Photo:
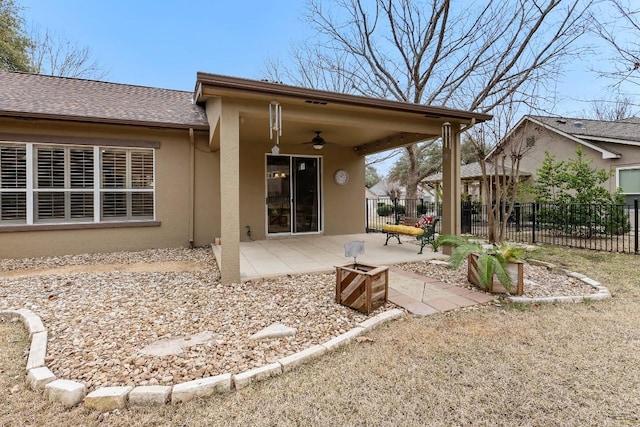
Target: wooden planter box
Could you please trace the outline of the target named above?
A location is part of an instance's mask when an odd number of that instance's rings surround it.
[[[357,264],[351,264],[336,267],[336,302],[367,314],[369,314],[374,310],[387,302],[388,294],[388,267],[384,266],[378,267],[359,263]]]
[[[488,289],[485,289],[491,293],[499,293],[514,294],[520,296],[523,294],[523,267],[524,263],[520,261],[509,263],[509,264],[507,269],[512,280],[512,292],[509,292],[500,282],[498,278],[494,274]],[[468,257],[468,281],[480,288],[477,269],[477,264],[478,254],[470,254]]]

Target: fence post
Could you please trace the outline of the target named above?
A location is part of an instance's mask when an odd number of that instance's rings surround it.
[[[396,198],[393,199],[394,208],[394,212],[395,224],[397,224],[399,223],[398,204],[398,199]]]
[[[532,243],[535,244],[536,242],[536,229],[537,209],[537,204],[538,203],[534,202],[530,205],[532,205]]]
[[[369,233],[370,228],[369,227],[369,200],[371,199],[365,198],[365,203],[366,207],[365,211],[366,215],[366,223],[365,232],[368,233]]]
[[[639,229],[638,231],[639,219],[638,221],[639,206],[638,199],[634,199],[634,224],[635,246],[635,254],[639,254]]]

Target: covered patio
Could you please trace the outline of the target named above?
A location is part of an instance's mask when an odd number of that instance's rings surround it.
[[[341,259],[321,252],[305,257],[295,252],[300,247],[315,248],[308,236],[339,236],[365,232],[364,185],[366,156],[423,141],[443,138],[443,200],[442,233],[459,233],[459,174],[461,134],[476,124],[491,119],[490,115],[439,107],[386,100],[284,85],[280,83],[250,80],[198,72],[193,101],[205,109],[209,126],[208,150],[216,157],[216,167],[206,185],[194,186],[220,202],[196,208],[207,214],[224,247],[219,260],[223,284],[261,275],[255,254],[244,255],[248,247],[257,247],[263,244],[286,251],[292,259],[278,258],[266,262],[264,273],[270,275],[304,268],[316,271],[334,267]],[[301,243],[252,242],[295,237]],[[314,250],[326,250],[321,246]]]
[[[335,272],[335,266],[350,264],[354,259],[345,257],[344,244],[357,240],[364,241],[365,253],[356,258],[359,263],[389,266],[389,301],[417,315],[427,315],[443,312],[487,302],[493,299],[491,295],[446,283],[399,269],[394,264],[419,261],[423,262],[435,259],[449,259],[441,253],[434,252],[427,246],[422,254],[417,254],[419,246],[413,243],[412,239],[404,238],[401,246],[394,241],[387,246],[383,244],[383,235],[379,233],[326,236],[314,235],[283,239],[264,240],[240,243],[240,261],[242,281],[287,275]],[[212,245],[214,256],[219,264],[221,260],[222,246]]]

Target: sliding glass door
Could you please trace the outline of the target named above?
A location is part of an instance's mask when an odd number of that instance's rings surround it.
[[[294,156],[268,155],[266,163],[266,206],[267,228],[268,234],[285,234],[316,233],[321,231],[321,158],[309,156]]]

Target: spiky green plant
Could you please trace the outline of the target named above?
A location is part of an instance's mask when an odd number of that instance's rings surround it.
[[[502,243],[498,245],[482,245],[481,243],[469,241],[467,238],[455,235],[441,235],[434,241],[433,246],[434,251],[437,251],[440,246],[447,246],[453,248],[450,258],[450,263],[452,268],[458,268],[465,259],[471,254],[477,254],[477,268],[479,285],[484,289],[489,289],[494,273],[507,291],[511,292],[513,286],[513,282],[508,270],[508,263],[523,259],[525,254],[524,248],[507,243]]]

